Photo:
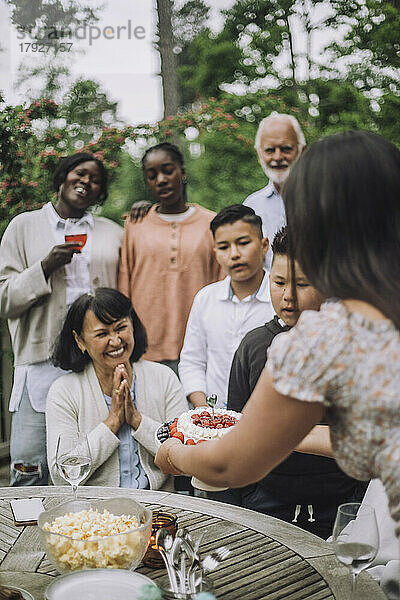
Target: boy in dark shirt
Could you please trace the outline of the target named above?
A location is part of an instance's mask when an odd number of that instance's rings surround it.
[[[214,498],[267,514],[295,524],[325,539],[331,534],[338,505],[345,502],[356,501],[362,498],[367,484],[353,479],[344,474],[333,459],[326,456],[294,452],[261,481],[240,489],[233,489],[213,495]],[[272,303],[276,314],[273,319],[264,325],[251,331],[245,336],[235,354],[231,369],[228,394],[228,409],[241,412],[252,392],[265,365],[267,357],[267,351],[275,336],[288,330],[297,323],[298,318],[303,310],[319,310],[323,297],[310,284],[296,262],[294,271],[297,301],[295,305],[291,275],[291,268],[288,256],[286,227],[276,234],[272,245],[273,259],[270,276],[270,291]],[[316,440],[320,449],[325,442],[327,456],[330,455],[329,428],[319,424],[311,434]],[[308,445],[302,442],[297,449],[308,450]]]

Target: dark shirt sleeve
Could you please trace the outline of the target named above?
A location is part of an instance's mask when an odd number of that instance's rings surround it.
[[[244,340],[243,340],[235,353],[232,364],[230,373],[228,390],[227,409],[241,412],[250,395],[249,376],[249,365],[246,356]]]
[[[227,405],[228,409],[241,412],[247,402],[253,391],[265,365],[267,356],[267,349],[271,342],[274,336],[263,326],[250,331],[243,339],[235,353],[231,368],[228,390],[228,398]]]

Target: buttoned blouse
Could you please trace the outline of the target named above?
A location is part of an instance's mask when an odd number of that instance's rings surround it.
[[[217,394],[218,400],[217,407],[226,407],[228,386],[231,363],[235,352],[241,341],[247,332],[263,324],[273,317],[273,309],[270,299],[268,277],[266,273],[257,292],[240,301],[232,292],[231,283],[231,278],[227,277],[222,281],[207,286],[198,292],[194,300],[187,326],[179,367],[179,374],[186,396],[196,391],[203,391],[206,395]]]
[[[195,211],[182,221],[167,222],[158,215],[156,204],[142,221],[134,223],[127,219],[125,223],[125,230],[118,281],[118,289],[130,298],[134,307],[146,330],[148,341],[148,349],[144,357],[150,361],[177,360],[181,351],[186,323],[195,294],[204,286],[220,278],[220,268],[215,258],[213,238],[210,229],[210,223],[215,213],[195,204]]]
[[[273,256],[271,247],[274,237],[278,230],[282,228],[286,223],[286,217],[284,205],[282,197],[275,188],[271,180],[264,188],[253,193],[246,198],[243,203],[244,205],[252,208],[258,216],[262,218],[263,235],[268,238],[270,245],[265,258],[265,266],[268,271],[270,270]]]

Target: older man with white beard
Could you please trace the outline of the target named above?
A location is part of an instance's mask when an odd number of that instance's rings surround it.
[[[270,240],[270,246],[265,259],[265,267],[270,270],[272,259],[271,243],[276,233],[286,222],[284,206],[281,194],[283,186],[290,172],[291,167],[299,157],[306,146],[305,137],[297,120],[291,115],[275,113],[270,115],[262,120],[259,125],[255,140],[255,147],[260,165],[269,179],[267,186],[253,193],[244,200],[243,204],[252,208],[262,219],[264,236]]]

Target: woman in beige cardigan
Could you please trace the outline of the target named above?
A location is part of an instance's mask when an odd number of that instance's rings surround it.
[[[108,219],[92,215],[91,207],[102,204],[107,199],[107,172],[102,162],[89,153],[81,152],[63,158],[55,169],[53,184],[57,197],[54,203],[48,202],[40,209],[22,213],[12,219],[1,240],[0,253],[0,317],[8,321],[14,359],[14,378],[9,409],[12,414],[12,423],[10,444],[11,466],[11,486],[46,485],[48,480],[45,421],[46,397],[52,382],[63,373],[51,364],[50,357],[55,338],[59,333],[69,305],[83,293],[103,286],[116,287],[119,257],[124,229]],[[71,226],[74,232],[86,235],[86,243],[78,249],[76,242],[65,242],[65,233],[72,233]]]
[[[92,457],[92,468],[86,483],[90,485],[116,486],[133,488],[164,489],[173,490],[171,477],[165,477],[153,463],[157,447],[155,432],[162,422],[178,417],[188,406],[181,386],[173,371],[166,366],[140,359],[146,348],[146,333],[128,298],[116,290],[107,288],[98,288],[94,294],[84,294],[71,305],[56,345],[53,360],[56,365],[71,372],[55,381],[48,394],[46,415],[47,423],[47,448],[50,473],[55,484],[65,484],[57,470],[55,457],[58,434],[80,432],[87,433]]]

